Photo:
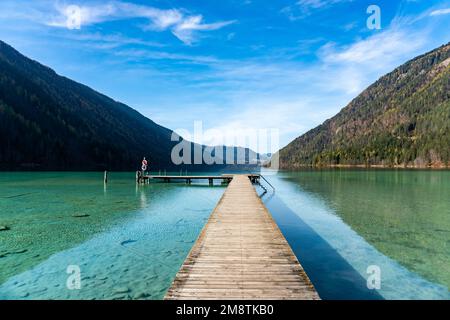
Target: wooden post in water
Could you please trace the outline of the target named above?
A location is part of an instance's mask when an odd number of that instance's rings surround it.
[[[140,171],[136,171],[136,183],[140,183]]]
[[[108,181],[108,171],[105,170],[104,173],[104,183],[106,184]]]

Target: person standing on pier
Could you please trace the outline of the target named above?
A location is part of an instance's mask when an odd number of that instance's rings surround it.
[[[145,157],[144,157],[142,161],[142,167],[141,165],[142,172],[142,176],[144,176],[145,172],[146,170],[147,172],[148,164],[148,163]]]

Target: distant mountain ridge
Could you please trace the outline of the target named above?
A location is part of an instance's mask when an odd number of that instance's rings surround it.
[[[0,40],[0,170],[14,170],[21,169],[46,170],[137,170],[143,156],[148,156],[151,170],[166,169],[215,170],[230,167],[221,165],[190,165],[175,166],[171,160],[171,150],[178,142],[171,141],[172,131],[157,124],[126,105],[97,92],[86,86],[59,75],[51,69],[25,57],[9,45]],[[246,149],[246,159],[258,157],[256,153]],[[224,148],[225,152],[237,149],[232,147]],[[195,143],[191,143],[191,149],[194,150]]]
[[[448,167],[450,163],[450,44],[446,44],[428,53],[415,58],[382,77],[352,101],[335,116],[296,139],[279,151],[280,167],[286,169],[293,169],[308,166],[371,166],[394,167]]]

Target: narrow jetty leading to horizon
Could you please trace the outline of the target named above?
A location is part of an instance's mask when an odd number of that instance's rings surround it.
[[[263,299],[320,299],[315,289],[271,215],[259,197],[248,175],[234,175],[229,185],[213,212],[175,278],[165,297],[169,300],[184,299],[235,299],[240,300]]]

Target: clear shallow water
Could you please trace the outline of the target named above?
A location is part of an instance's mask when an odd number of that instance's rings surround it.
[[[0,298],[17,299],[161,299],[224,190],[221,186],[208,187],[204,185],[164,184],[157,183],[136,188],[133,173],[113,173],[105,189],[100,173],[0,173],[0,225],[8,225],[12,230],[0,232]],[[276,193],[263,195],[263,199],[310,277],[322,298],[333,299],[449,299],[450,225],[450,171],[368,171],[335,170],[325,171],[283,172],[267,178],[276,186]],[[67,290],[67,265],[80,265],[82,280],[82,290]],[[382,290],[368,290],[366,283],[367,275],[366,270],[369,265],[377,265],[381,268]]]
[[[1,277],[0,298],[7,299],[161,299],[186,256],[213,208],[223,192],[224,187],[176,184],[151,184],[136,188],[133,174],[113,173],[105,189],[102,180],[102,173],[25,173],[21,174],[0,174],[0,225],[8,225],[12,230],[0,232],[0,273]],[[69,276],[66,272],[69,265],[79,265],[82,278],[82,290],[67,290],[66,283]],[[89,215],[76,218],[72,215]]]
[[[450,299],[450,171],[397,171],[325,170],[320,171],[284,172],[269,178],[276,188],[275,196],[264,196],[266,204],[322,297],[333,299]],[[367,266],[378,265],[381,271],[381,290],[367,290],[367,275]]]

